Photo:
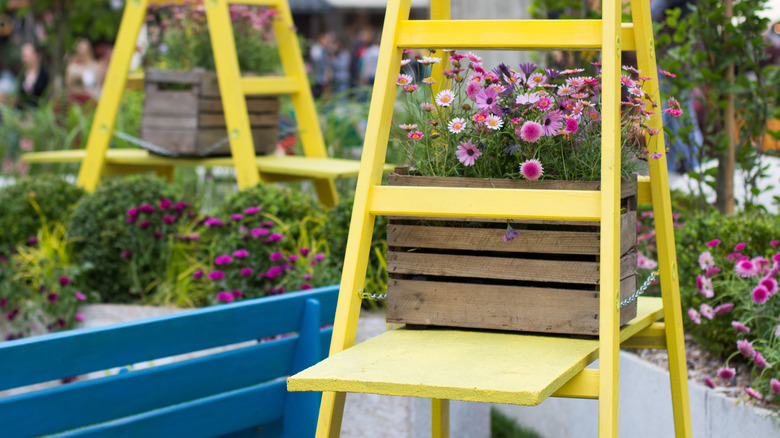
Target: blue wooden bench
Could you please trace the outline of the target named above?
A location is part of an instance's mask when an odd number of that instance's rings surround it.
[[[338,291],[338,285],[311,290],[211,307],[96,328],[80,329],[0,343],[0,391],[192,352],[286,334],[290,335],[200,357],[94,379],[84,380],[26,393],[0,398],[0,436],[5,438],[30,437],[45,435],[91,437],[207,437],[227,435],[237,437],[308,437],[314,435],[320,399],[317,393],[286,393],[286,377],[316,363],[325,357],[329,348],[331,328],[320,328],[333,322]]]

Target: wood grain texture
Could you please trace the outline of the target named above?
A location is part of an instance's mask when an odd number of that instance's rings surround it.
[[[149,93],[145,94],[142,118],[144,120],[149,117],[172,115],[192,116],[196,116],[198,112],[198,102],[197,95],[191,91],[157,91],[153,93]]]
[[[250,124],[252,128],[277,128],[279,121],[279,113],[273,113],[257,114],[249,113],[249,118]],[[197,118],[197,126],[205,128],[217,127],[226,128],[226,122],[223,113],[205,113],[201,112]]]
[[[275,97],[267,97],[259,98],[250,96],[246,98],[247,108],[250,113],[269,113],[278,112],[281,106],[281,102],[279,98]],[[202,111],[211,112],[223,112],[223,108],[221,100],[218,98],[207,98],[203,97],[198,100],[198,106]]]
[[[144,72],[144,82],[161,83],[188,84],[196,85],[201,83],[204,70],[179,71],[173,70],[164,70],[151,68]]]

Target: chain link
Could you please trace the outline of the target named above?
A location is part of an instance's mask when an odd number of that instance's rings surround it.
[[[659,271],[653,271],[641,286],[635,293],[626,299],[620,302],[619,308],[622,308],[628,305],[632,302],[636,300],[640,295],[642,295],[651,284],[655,278],[659,273]]]
[[[360,298],[364,300],[377,301],[384,301],[388,298],[386,293],[382,294],[378,294],[374,293],[374,294],[367,292],[362,289],[359,289],[357,293]]]

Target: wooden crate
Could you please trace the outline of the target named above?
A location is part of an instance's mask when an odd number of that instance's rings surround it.
[[[144,75],[145,98],[142,118],[141,139],[162,148],[171,155],[180,156],[221,156],[230,155],[229,142],[224,141],[228,136],[216,73],[197,69],[185,72],[150,69]],[[246,100],[256,155],[264,155],[274,152],[277,142],[280,102],[278,96],[247,96]],[[222,141],[222,145],[212,150],[208,151],[212,146]]]
[[[447,219],[395,217],[390,220],[387,232],[387,268],[389,275],[387,311],[387,322],[404,323],[411,326],[439,326],[581,335],[598,335],[599,296],[599,261],[600,239],[598,222],[537,220],[513,220],[512,225],[521,235],[512,242],[503,242],[507,220],[465,218]],[[599,190],[600,182],[529,181],[408,176],[395,173],[390,175],[388,184],[410,186],[524,188],[575,190]],[[623,182],[621,197],[623,210],[621,217],[621,300],[630,297],[637,289],[636,215],[637,187],[635,180]],[[620,310],[620,324],[624,324],[636,316],[636,300]]]

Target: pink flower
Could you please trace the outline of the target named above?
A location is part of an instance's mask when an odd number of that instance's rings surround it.
[[[82,293],[77,291],[74,295],[76,299],[82,301],[86,300],[87,296]]]
[[[145,213],[151,213],[155,212],[155,208],[152,206],[148,204],[141,205],[143,206],[138,207],[139,211]]]
[[[734,249],[734,252],[739,252],[745,248],[746,246],[746,244],[742,242],[736,245]]]
[[[305,283],[300,286],[300,287],[301,290],[305,290],[312,289],[312,286],[308,284]]]
[[[223,303],[229,303],[233,301],[234,299],[233,295],[231,293],[224,291],[220,292],[216,295],[216,301]]]
[[[243,219],[244,217],[244,215],[240,214],[234,214],[230,216],[232,220],[237,221],[239,221]]]
[[[244,293],[240,290],[233,290],[231,293],[234,298],[240,298],[243,294]]]
[[[251,215],[259,213],[262,211],[262,208],[257,206],[252,206],[254,207],[250,207],[244,210],[244,214],[247,215]]]
[[[771,246],[778,246],[776,245],[780,244],[780,240],[773,240],[769,242]]]
[[[253,268],[248,267],[246,268],[242,268],[240,271],[240,275],[245,277],[251,275],[253,272]]]
[[[745,387],[745,392],[751,397],[757,399],[762,399],[762,394],[751,387],[747,387],[746,389]]]
[[[218,281],[224,279],[225,275],[223,271],[216,270],[211,272],[207,275],[207,278],[214,281]]]
[[[714,259],[709,251],[703,251],[698,258],[698,262],[702,270],[708,270],[714,266]]]
[[[706,271],[705,276],[709,278],[719,273],[722,270],[718,267],[712,267]]]
[[[235,251],[234,251],[232,255],[236,258],[244,258],[249,256],[250,255],[248,251],[244,249],[240,249]]]
[[[739,333],[748,333],[750,332],[750,328],[738,321],[732,321],[731,324],[735,330]]]
[[[61,276],[59,279],[59,282],[61,286],[66,286],[72,283],[72,281],[69,277],[65,276]]]
[[[732,261],[740,258],[743,255],[740,253],[732,253],[728,255],[727,258],[728,261]]]
[[[506,242],[510,242],[514,240],[515,238],[519,237],[519,233],[514,229],[510,227],[508,227],[503,237],[503,241]]]
[[[165,210],[170,209],[173,205],[172,201],[168,199],[164,198],[161,198],[159,202],[159,206],[160,210]]]
[[[272,243],[280,241],[284,239],[284,235],[277,233],[273,233],[263,242],[266,243]]]
[[[204,222],[205,225],[209,227],[216,227],[224,225],[224,224],[221,219],[217,218],[207,218]]]
[[[446,89],[441,91],[435,96],[435,100],[436,104],[442,107],[448,107],[454,102],[455,98],[455,94],[450,90]]]
[[[78,321],[84,321],[84,315],[80,313],[76,313],[75,315],[74,313],[74,319]]]
[[[162,218],[162,219],[164,223],[169,223],[167,224],[174,223],[176,219],[176,217],[168,215],[167,215]]]
[[[776,394],[780,394],[780,382],[776,378],[772,378],[770,381],[770,387],[772,391]]]
[[[149,227],[150,225],[150,221],[148,220],[143,220],[139,225],[140,228],[145,229]]]
[[[671,73],[667,71],[661,70],[659,68],[659,73],[661,73],[663,75],[674,78],[676,77],[676,74]]]
[[[314,258],[318,261],[323,261],[325,259],[325,255],[321,253],[318,253],[314,255]]]
[[[705,245],[708,247],[714,247],[720,244],[721,242],[720,240],[716,239],[710,241]]]
[[[520,165],[520,172],[523,177],[529,180],[536,180],[540,178],[543,174],[543,167],[540,161],[535,159],[529,159]]]
[[[701,319],[699,314],[697,310],[693,308],[689,308],[688,315],[691,320],[696,324],[701,324]]]
[[[767,288],[762,285],[759,285],[753,289],[752,294],[753,301],[757,304],[764,304],[768,299],[771,295],[767,289]]]
[[[654,152],[656,153],[651,153],[649,156],[650,159],[656,159],[654,160],[660,159],[663,155],[663,153],[659,152]]]
[[[128,210],[126,214],[131,217],[137,216],[139,212],[139,209],[137,208],[132,208]]]
[[[745,340],[737,340],[737,346],[740,353],[747,357],[752,359],[755,355],[755,351],[752,346],[752,342]]]
[[[408,138],[414,141],[417,141],[423,138],[424,134],[420,131],[412,131],[407,134]]]
[[[760,368],[765,368],[769,367],[772,368],[768,364],[765,359],[760,352],[756,351],[754,356],[753,359],[755,364]]]
[[[310,250],[309,248],[301,248],[299,251],[302,256],[305,257],[309,254]]]
[[[759,281],[759,285],[764,286],[762,287],[766,288],[770,295],[774,295],[777,292],[778,288],[778,282],[774,278],[768,277],[764,277]]]
[[[175,210],[180,211],[181,211],[190,206],[190,204],[186,202],[178,202],[174,207]]]
[[[696,279],[696,284],[697,288],[701,294],[708,298],[712,298],[714,295],[714,289],[712,284],[712,280],[706,277],[699,274]]]
[[[281,267],[275,266],[271,268],[265,273],[261,276],[271,279],[278,277],[278,276],[283,274]]]
[[[526,121],[522,126],[520,130],[521,133],[520,136],[522,140],[527,142],[532,143],[536,142],[543,134],[543,130],[542,126],[538,123],[533,121]]]
[[[578,130],[579,126],[578,122],[575,118],[571,117],[567,117],[565,121],[565,132],[568,134],[574,133]]]
[[[736,371],[735,368],[723,367],[717,371],[718,377],[724,380],[731,380],[736,375]]]
[[[735,266],[735,271],[739,276],[744,278],[755,277],[759,274],[759,265],[754,263],[750,260],[744,260],[738,261]]]
[[[51,293],[47,295],[47,297],[48,301],[52,303],[56,303],[58,299],[58,295],[55,293]]]
[[[252,237],[256,238],[270,234],[270,230],[263,228],[254,228],[250,230],[250,235],[251,233]]]
[[[637,267],[639,268],[646,269],[654,269],[658,266],[657,262],[653,260],[648,258],[641,253],[638,253],[637,263]]]
[[[413,79],[410,75],[403,74],[399,74],[397,78],[396,84],[399,85],[406,85],[412,83]]]
[[[477,158],[481,156],[482,152],[470,141],[466,141],[459,144],[459,145],[456,151],[456,155],[459,161],[466,166],[470,166],[475,164]]]
[[[198,270],[194,272],[193,271],[192,278],[194,279],[198,279],[202,277],[204,273],[202,270]]]
[[[725,303],[715,307],[714,311],[716,315],[726,315],[730,313],[733,309],[735,304],[731,303]]]
[[[704,381],[705,385],[711,388],[716,388],[716,385],[709,376],[705,376]]]
[[[216,256],[215,261],[214,260],[215,265],[225,265],[230,264],[233,260],[233,258],[229,255],[222,255],[217,257]]]
[[[714,316],[714,311],[711,306],[703,302],[700,306],[700,311],[702,316],[706,317],[708,319],[712,320],[715,315]]]
[[[284,255],[280,252],[273,252],[270,256],[270,261],[278,261],[283,259],[284,257]]]
[[[307,281],[311,279],[312,275],[308,273],[307,273],[305,274],[304,274],[302,278]]]
[[[498,102],[496,91],[491,88],[485,88],[476,93],[475,98],[475,102],[478,108],[484,110],[492,110]]]

